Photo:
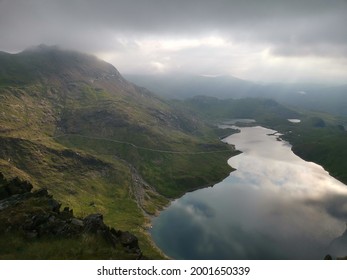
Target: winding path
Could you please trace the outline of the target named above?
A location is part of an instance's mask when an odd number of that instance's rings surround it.
[[[75,136],[88,139],[95,140],[101,140],[106,141],[128,145],[137,149],[161,153],[174,154],[185,154],[189,155],[208,154],[218,153],[229,152],[233,152],[229,149],[221,150],[208,151],[194,152],[182,151],[166,150],[149,148],[141,146],[136,145],[133,143],[125,141],[115,140],[115,139],[99,137],[87,136],[79,134],[62,134],[60,135],[47,137],[43,137],[32,139],[34,141],[38,141],[48,139],[54,139],[72,136]]]

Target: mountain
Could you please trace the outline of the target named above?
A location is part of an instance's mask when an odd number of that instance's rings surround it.
[[[129,74],[124,76],[129,80],[134,82],[149,89],[158,95],[168,98],[183,99],[198,96],[210,96],[220,98],[235,98],[250,97],[252,92],[257,90],[259,86],[258,84],[230,76],[205,76],[177,74],[144,75],[136,74]]]
[[[242,119],[255,119],[259,122],[265,121],[276,120],[276,119],[287,122],[287,119],[299,118],[300,114],[297,112],[286,107],[271,99],[257,98],[227,99],[219,99],[214,97],[200,96],[195,96],[195,97],[187,99],[183,102],[187,107],[193,110],[203,118],[206,118],[212,120],[224,120],[241,118]]]
[[[281,104],[307,110],[327,112],[336,115],[347,116],[347,85],[331,86],[318,84],[292,83],[258,83],[240,79],[230,76],[219,76],[213,77],[176,74],[150,75],[141,75],[126,75],[127,79],[147,88],[159,95],[169,99],[184,99],[202,95],[214,97],[222,99],[259,98],[273,99]]]
[[[306,86],[296,87],[296,90],[292,89],[291,91],[284,92],[277,100],[282,103],[292,106],[309,110],[315,111],[324,112],[335,115],[345,117],[347,116],[347,85],[341,85],[339,86],[319,86],[321,87]]]
[[[113,66],[93,56],[73,51],[41,45],[16,54],[0,53],[0,171],[7,180],[15,178],[29,182],[35,190],[46,188],[50,194],[65,207],[73,208],[76,217],[83,217],[95,213],[102,213],[106,223],[121,230],[130,231],[138,237],[140,246],[145,256],[152,258],[159,258],[163,256],[154,248],[146,230],[149,222],[149,216],[154,214],[168,203],[170,199],[183,195],[187,191],[213,184],[228,175],[231,170],[225,161],[235,152],[233,148],[219,141],[215,129],[204,123],[195,115],[181,107],[163,100],[145,89],[125,80]]]

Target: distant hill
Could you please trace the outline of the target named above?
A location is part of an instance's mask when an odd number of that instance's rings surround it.
[[[127,79],[147,88],[159,95],[171,99],[185,99],[200,95],[215,97],[222,99],[228,99],[232,98],[236,99],[249,97],[273,99],[282,104],[308,110],[312,110],[326,112],[337,115],[347,116],[347,85],[335,86],[329,86],[317,84],[311,84],[295,83],[291,84],[279,83],[266,84],[247,81],[230,76],[220,76],[212,77],[176,74],[164,75],[126,75]]]
[[[227,99],[219,99],[214,97],[200,96],[195,96],[195,97],[187,99],[183,102],[188,108],[192,109],[203,118],[215,120],[223,120],[243,118],[248,119],[255,119],[259,122],[264,121],[268,121],[276,119],[287,121],[287,119],[294,118],[299,118],[300,114],[298,112],[291,110],[275,101],[271,99],[257,98]]]
[[[0,53],[0,171],[8,181],[15,178],[28,182],[36,189],[44,188],[66,207],[73,208],[77,217],[97,213],[103,214],[106,223],[121,230],[129,230],[139,238],[139,243],[144,255],[150,258],[158,258],[163,257],[153,246],[146,230],[149,221],[148,214],[152,215],[169,203],[169,198],[178,197],[187,191],[212,184],[228,175],[231,169],[226,163],[228,157],[234,152],[231,147],[220,142],[213,129],[187,111],[159,98],[146,89],[129,82],[122,77],[115,67],[90,55],[49,46],[41,45],[16,54]]]
[[[208,96],[220,98],[238,98],[249,97],[258,89],[259,85],[255,83],[247,81],[230,76],[202,76],[178,74],[161,74],[157,75],[124,75],[129,80],[147,88],[159,95],[171,99],[184,99],[196,96]]]
[[[281,137],[289,142],[292,146],[292,151],[305,160],[314,162],[322,166],[334,177],[347,185],[347,131],[345,127],[347,122],[345,117],[337,117],[333,115],[325,113],[306,111],[298,112],[288,108],[271,99],[252,98],[234,99],[220,99],[213,97],[201,96],[197,96],[183,101],[176,101],[177,103],[182,104],[194,112],[202,118],[218,123],[232,119],[254,119],[256,122],[249,125],[261,125],[272,129],[281,133]],[[288,119],[298,119],[298,122],[293,123]]]

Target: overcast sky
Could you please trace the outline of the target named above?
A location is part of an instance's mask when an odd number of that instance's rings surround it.
[[[347,0],[181,0],[0,0],[0,50],[10,52],[18,52],[28,47],[40,44],[57,45],[95,54],[111,63],[123,73],[157,74],[174,72],[202,75],[230,75],[249,80],[271,82],[294,82],[298,81],[347,83]]]

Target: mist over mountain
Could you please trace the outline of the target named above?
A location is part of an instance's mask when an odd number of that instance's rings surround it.
[[[321,84],[297,83],[290,84],[286,83],[258,83],[240,79],[230,76],[201,76],[178,74],[161,74],[157,75],[124,75],[127,79],[147,88],[159,95],[169,99],[184,99],[200,95],[215,97],[223,99],[234,98],[238,99],[247,97],[268,98],[273,99],[283,104],[305,109],[326,112],[338,115],[347,116],[347,85],[338,85],[334,86]]]

